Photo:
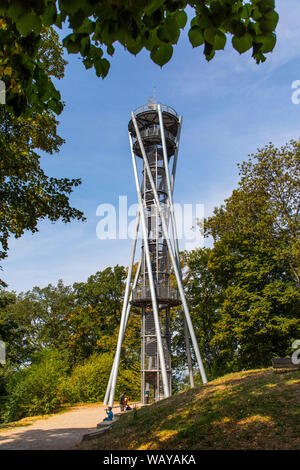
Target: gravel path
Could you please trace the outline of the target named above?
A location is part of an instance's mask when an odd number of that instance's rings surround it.
[[[46,418],[42,418],[37,420],[32,424],[28,426],[17,427],[9,430],[0,430],[0,450],[8,449],[17,450],[62,450],[71,449],[76,445],[81,442],[82,436],[89,431],[96,430],[97,425],[106,415],[104,407],[99,405],[81,405],[70,408],[72,409],[63,413]]]

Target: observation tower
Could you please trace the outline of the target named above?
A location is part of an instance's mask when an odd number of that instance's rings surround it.
[[[117,348],[103,404],[113,405],[122,345],[130,312],[131,306],[139,307],[141,312],[141,402],[145,403],[149,394],[157,401],[172,394],[172,382],[170,314],[170,307],[181,306],[186,352],[191,388],[194,384],[191,356],[191,342],[203,382],[207,381],[183,288],[176,225],[173,204],[173,194],[177,163],[182,120],[171,107],[149,101],[147,105],[141,107],[132,112],[128,127],[131,153],[138,205],[132,249],[125,290]],[[136,250],[137,240],[140,224],[142,231],[142,240],[139,264],[132,283],[132,272]],[[137,163],[137,158],[142,159],[142,181],[140,182]],[[170,274],[177,282],[171,281]]]

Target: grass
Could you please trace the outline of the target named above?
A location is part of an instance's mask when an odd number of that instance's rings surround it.
[[[300,449],[300,369],[278,374],[271,369],[262,369],[230,374],[199,387],[178,394],[172,397],[123,416],[119,421],[115,422],[111,431],[97,439],[83,443],[77,447],[81,449],[124,450],[161,450],[228,449]]]

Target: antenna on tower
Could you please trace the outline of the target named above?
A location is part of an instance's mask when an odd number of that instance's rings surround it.
[[[153,90],[153,102],[156,103],[156,87],[154,87]]]
[[[147,103],[149,108],[151,108],[155,109],[156,107],[157,102],[156,99],[156,87],[153,87],[153,96],[152,98],[148,98],[148,103]]]

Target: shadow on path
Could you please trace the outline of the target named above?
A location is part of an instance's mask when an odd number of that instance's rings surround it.
[[[72,428],[50,429],[46,430],[42,429],[31,429],[23,430],[11,436],[0,434],[0,450],[10,449],[15,450],[50,450],[71,449],[81,441],[82,436],[91,430],[95,430],[95,428]]]

